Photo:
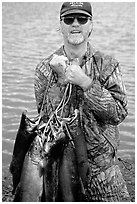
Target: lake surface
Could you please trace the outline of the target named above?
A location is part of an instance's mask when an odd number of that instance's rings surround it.
[[[34,72],[37,64],[44,58],[48,56],[59,47],[62,45],[62,37],[60,31],[58,31],[59,25],[59,11],[61,4],[56,2],[28,3],[6,2],[2,4],[2,155],[3,173],[7,170],[11,159],[15,137],[19,124],[22,111],[27,109],[28,115],[32,117],[37,115],[34,93]],[[91,42],[94,47],[107,54],[114,56],[120,63],[127,92],[128,100],[128,116],[122,124],[120,124],[120,136],[121,140],[119,148],[119,155],[122,156],[134,157],[135,149],[135,3],[131,2],[121,3],[123,2],[108,3],[99,2],[97,3],[92,3],[93,7],[94,23],[94,30],[91,36]]]

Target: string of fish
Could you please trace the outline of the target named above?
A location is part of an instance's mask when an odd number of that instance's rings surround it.
[[[78,114],[78,110],[76,108],[75,110],[71,117],[63,117],[63,111],[65,107],[68,103],[69,102],[72,91],[72,84],[70,83],[68,83],[66,87],[62,98],[59,104],[56,109],[51,115],[47,123],[43,123],[38,129],[39,129],[41,133],[39,136],[39,141],[40,145],[43,150],[44,156],[48,156],[50,150],[57,142],[58,141],[64,138],[65,140],[65,136],[64,129],[65,128],[67,132],[67,136],[69,137],[69,140],[72,144],[74,148],[74,144],[71,136],[67,127],[67,124],[71,124],[77,118]]]

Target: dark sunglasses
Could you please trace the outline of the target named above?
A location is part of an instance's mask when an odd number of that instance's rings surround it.
[[[84,16],[74,17],[70,16],[68,17],[62,17],[61,20],[63,20],[65,24],[70,25],[72,25],[73,24],[75,19],[77,19],[78,23],[82,25],[86,24],[90,18],[91,21],[91,18],[89,17]]]

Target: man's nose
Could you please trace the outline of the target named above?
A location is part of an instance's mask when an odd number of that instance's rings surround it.
[[[77,18],[75,18],[73,23],[72,26],[79,26],[79,24]]]

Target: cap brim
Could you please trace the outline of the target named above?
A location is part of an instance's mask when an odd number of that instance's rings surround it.
[[[88,15],[86,16],[93,17],[87,12],[82,10],[72,9],[74,10],[70,10],[65,12],[60,16],[63,17],[70,14],[74,14],[78,13]]]

